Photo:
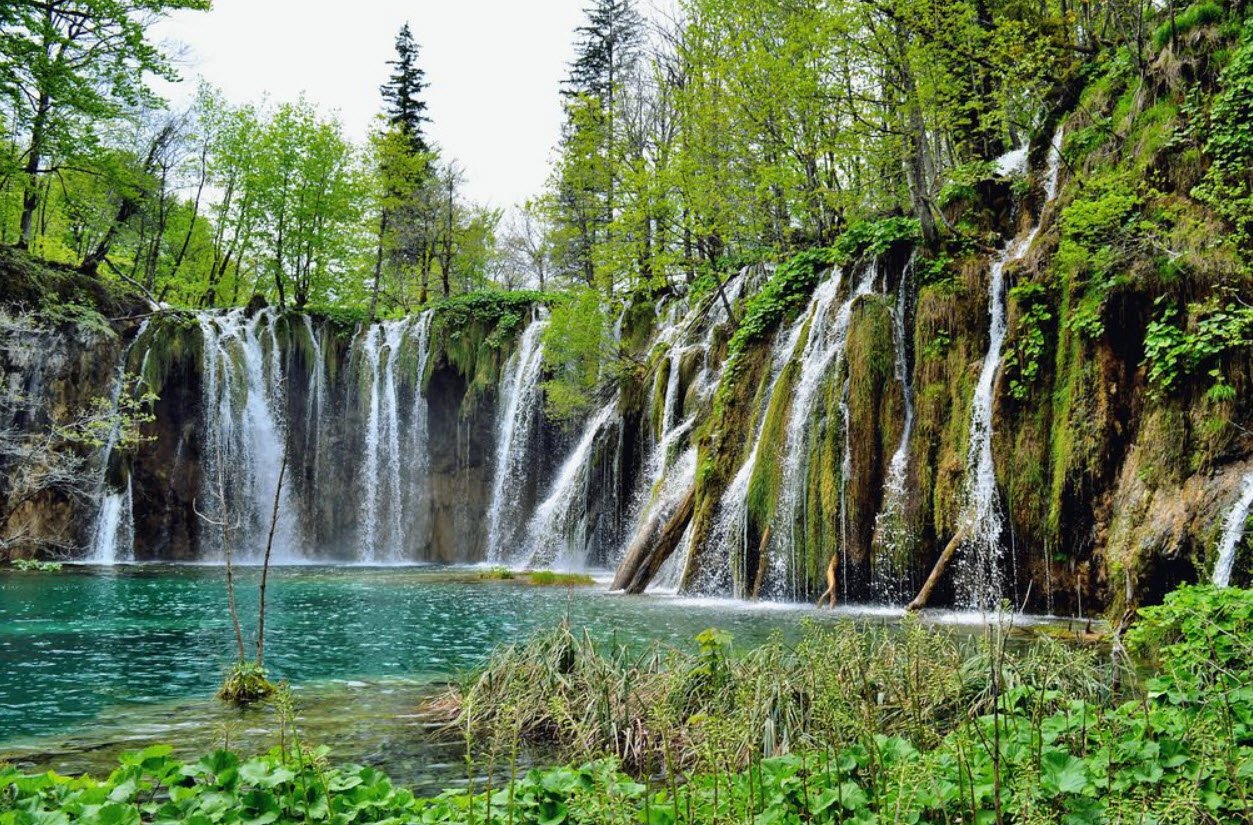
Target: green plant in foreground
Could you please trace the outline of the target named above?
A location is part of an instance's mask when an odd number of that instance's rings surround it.
[[[504,786],[418,798],[371,767],[328,765],[328,750],[286,741],[263,757],[244,759],[225,750],[186,764],[162,746],[127,755],[106,781],[46,774],[32,777],[0,766],[0,825],[275,824],[306,822],[525,825],[756,823],[1059,823],[1067,825],[1246,822],[1253,813],[1253,680],[1253,592],[1190,586],[1147,610],[1126,640],[1132,649],[1163,665],[1144,693],[1121,699],[1094,682],[1104,658],[1043,639],[1016,651],[1000,627],[964,655],[954,648],[952,635],[912,624],[896,635],[849,631],[849,625],[809,630],[797,644],[770,643],[736,655],[720,630],[700,634],[697,652],[676,656],[597,645],[565,626],[501,652],[473,687],[475,714],[508,707],[508,735],[530,737],[562,726],[584,730],[592,755],[574,765],[518,772]],[[627,762],[602,756],[614,743],[642,745],[643,724],[657,724],[658,750],[673,756],[649,761],[650,748],[626,750]],[[716,691],[699,681],[712,670],[722,671]],[[746,736],[746,755],[729,746],[731,734]]]

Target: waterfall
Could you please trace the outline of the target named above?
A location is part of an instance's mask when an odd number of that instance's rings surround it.
[[[209,519],[217,523],[227,518],[233,533],[234,550],[242,559],[258,559],[263,554],[286,441],[286,427],[282,413],[286,398],[281,363],[281,349],[275,326],[280,316],[269,308],[249,318],[241,308],[222,314],[202,313],[198,318],[204,341],[203,383],[205,428],[203,500]],[[301,559],[303,546],[289,500],[289,486],[285,484],[280,498],[275,557],[280,560]],[[202,524],[202,531],[220,541],[220,531]]]
[[[427,474],[425,465],[427,429],[426,402],[420,390],[429,352],[429,312],[415,317],[379,323],[366,328],[359,337],[359,359],[361,374],[367,381],[366,417],[363,435],[363,458],[360,475],[362,491],[357,558],[368,564],[397,564],[411,557],[415,541],[414,522],[420,515],[413,507],[422,503],[420,495],[415,501],[414,488],[423,485]],[[401,388],[406,373],[416,386],[412,398],[406,397],[402,406]],[[407,361],[406,352],[415,352],[417,358]]]
[[[124,491],[108,491],[101,501],[92,540],[91,551],[87,559],[89,563],[101,565],[113,565],[121,561],[130,561],[133,557],[134,533],[132,480],[128,472]]]
[[[618,401],[616,396],[600,410],[585,427],[580,440],[562,465],[547,497],[536,509],[526,527],[525,551],[521,558],[526,566],[533,568],[552,566],[562,569],[579,570],[587,567],[587,537],[589,530],[587,504],[596,439],[617,413]]]
[[[548,325],[547,319],[542,317],[532,321],[523,334],[517,350],[510,359],[501,381],[500,398],[491,499],[488,512],[487,547],[489,559],[498,562],[509,557],[507,550],[516,543],[522,524],[523,504],[518,493],[534,461],[529,449],[534,425],[541,411],[542,394],[540,385],[543,369],[543,353],[542,336]]]
[[[961,550],[961,563],[957,582],[962,601],[972,609],[993,609],[1005,593],[1001,540],[1004,526],[992,452],[994,392],[1007,330],[1007,313],[1005,268],[1028,252],[1041,228],[1041,222],[1038,217],[1033,226],[1010,242],[992,263],[989,291],[989,346],[972,402],[965,502],[962,524],[969,533]],[[1061,132],[1059,128],[1050,145],[1046,178],[1046,204],[1056,197],[1061,167]]]
[[[1244,535],[1246,525],[1253,506],[1253,469],[1245,475],[1239,498],[1225,520],[1223,533],[1218,548],[1218,556],[1212,576],[1212,584],[1221,587],[1229,587],[1239,545]]]
[[[109,565],[132,559],[134,543],[133,488],[130,469],[125,467],[125,488],[120,490],[110,489],[108,477],[114,451],[121,437],[123,423],[120,418],[122,393],[126,391],[126,370],[132,350],[145,334],[151,319],[144,319],[130,343],[123,349],[115,375],[111,399],[111,411],[114,421],[100,455],[100,471],[96,494],[97,514],[87,561],[94,564]]]
[[[751,447],[730,483],[720,497],[707,545],[720,553],[724,562],[706,565],[699,581],[689,587],[697,593],[708,594],[733,592],[738,598],[747,596],[741,580],[731,573],[736,552],[741,560],[748,554],[748,495],[751,479],[756,467],[765,425],[767,411],[785,367],[794,355],[807,325],[826,315],[838,292],[842,274],[836,269],[815,291],[807,308],[788,329],[779,331],[776,335],[770,358],[770,366],[756,415]]]
[[[817,306],[802,356],[799,376],[793,392],[786,430],[787,435],[770,569],[772,592],[775,596],[798,595],[801,589],[798,555],[803,543],[797,541],[796,530],[804,516],[808,469],[808,446],[809,425],[817,407],[820,388],[829,376],[838,375],[843,362],[854,306],[859,298],[872,292],[878,273],[877,266],[872,265],[839,308],[831,314],[840,279],[836,279],[825,301]],[[831,281],[819,288],[828,287]]]
[[[911,279],[914,263],[912,259],[902,272],[893,319],[895,354],[895,375],[901,386],[904,406],[904,419],[901,438],[890,462],[884,484],[884,505],[876,520],[872,566],[874,595],[887,603],[899,599],[901,582],[908,574],[908,560],[905,556],[909,539],[905,522],[906,488],[910,446],[915,420],[915,403],[909,347],[909,325],[911,313]]]

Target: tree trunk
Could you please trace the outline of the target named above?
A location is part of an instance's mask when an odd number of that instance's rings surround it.
[[[941,554],[932,571],[924,583],[917,596],[907,606],[907,611],[914,612],[921,610],[926,607],[935,588],[951,562],[957,551],[965,540],[969,532],[969,527],[963,527],[954,536]]]
[[[388,222],[387,212],[384,208],[380,213],[379,233],[376,258],[368,320],[371,324],[375,321],[384,255],[384,241],[386,234]]]
[[[259,669],[264,667],[264,652],[267,585],[273,546],[281,501],[281,495],[288,463],[289,443],[285,442],[283,455],[273,501],[272,511],[259,588],[258,629],[256,644],[256,663]]]
[[[20,227],[20,244],[25,248],[29,248],[33,240],[34,219],[40,205],[38,186],[38,176],[42,158],[47,120],[51,105],[50,96],[45,92],[40,95],[35,117],[31,129],[31,142],[24,170],[24,186]]]
[[[684,495],[679,504],[663,525],[661,514],[657,514],[641,529],[616,573],[612,589],[640,595],[646,589],[662,566],[676,550],[694,514],[696,491],[694,483]]]

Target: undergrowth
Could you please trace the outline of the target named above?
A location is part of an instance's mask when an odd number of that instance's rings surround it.
[[[561,740],[576,766],[517,772],[501,788],[486,779],[426,800],[395,786],[374,767],[329,765],[327,749],[306,745],[286,723],[281,743],[265,757],[245,759],[223,750],[195,762],[179,762],[165,746],[127,755],[108,780],[29,775],[0,766],[0,825],[82,822],[103,825],[154,823],[480,823],[484,825],[562,825],[566,823],[1066,823],[1224,823],[1248,820],[1253,810],[1253,686],[1253,592],[1194,587],[1176,592],[1162,606],[1144,611],[1127,644],[1160,669],[1139,689],[1122,696],[1106,682],[1112,674],[1095,653],[1041,641],[1015,650],[1004,632],[995,632],[964,654],[952,634],[909,624],[900,635],[841,626],[810,629],[796,646],[776,641],[737,655],[726,633],[706,632],[693,653],[599,648],[566,626],[500,653],[462,697],[462,720],[476,731],[496,728],[513,761],[523,736]]]

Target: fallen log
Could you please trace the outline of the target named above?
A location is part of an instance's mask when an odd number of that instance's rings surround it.
[[[612,589],[637,594],[644,592],[662,566],[676,550],[694,514],[696,488],[694,483],[684,495],[677,506],[662,524],[662,514],[657,514],[640,530],[615,574]]]
[[[941,554],[928,577],[917,595],[909,604],[906,609],[910,612],[916,612],[926,607],[931,597],[933,591],[942,577],[957,551],[964,542],[969,534],[969,527],[962,527],[950,541]]]

